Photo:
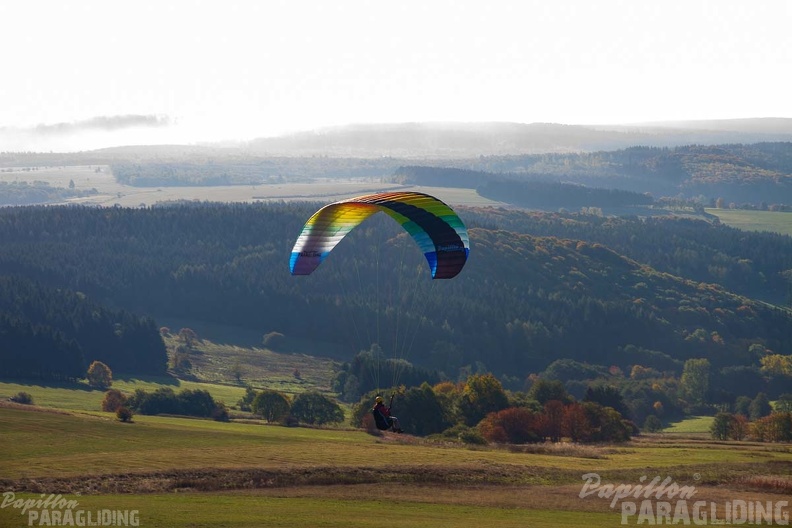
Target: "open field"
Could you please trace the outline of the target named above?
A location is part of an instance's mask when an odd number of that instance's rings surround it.
[[[692,416],[679,422],[673,423],[663,431],[667,433],[694,434],[702,434],[709,438],[710,428],[714,419],[714,416]]]
[[[328,392],[334,375],[338,366],[338,362],[326,357],[314,356],[299,352],[274,351],[270,348],[259,346],[245,347],[227,344],[220,344],[207,340],[201,340],[192,346],[188,355],[191,365],[190,374],[200,381],[239,385],[235,374],[240,374],[241,382],[257,388],[269,388],[291,394],[295,394],[310,389]],[[182,343],[176,336],[165,336],[165,342],[170,353]],[[295,339],[282,339],[282,344],[278,349],[302,350],[308,347],[291,344]]]
[[[0,381],[0,400],[4,400],[13,395],[23,391],[32,395],[34,403],[41,406],[62,409],[85,411],[99,411],[104,394],[102,390],[94,390],[86,383],[62,383],[48,382],[44,385],[34,381]],[[160,387],[170,387],[177,391],[184,389],[201,389],[209,391],[216,400],[222,401],[229,405],[233,405],[243,396],[245,391],[244,387],[207,383],[202,383],[162,377],[164,378],[134,379],[117,379],[113,381],[112,387],[130,395],[137,389],[152,391]]]
[[[724,224],[741,229],[755,231],[767,231],[792,236],[792,213],[786,212],[763,211],[720,209],[706,209],[706,212],[717,216]]]
[[[350,179],[346,180],[337,179],[317,180],[309,182],[252,185],[149,187],[134,187],[117,183],[108,166],[67,166],[63,167],[39,167],[34,170],[7,170],[0,172],[0,182],[47,182],[52,187],[68,188],[70,181],[74,181],[76,190],[96,189],[98,194],[83,198],[72,199],[65,203],[92,205],[133,207],[148,206],[163,202],[186,200],[224,202],[250,202],[280,200],[292,200],[328,202],[370,193],[395,190],[415,190],[432,194],[452,205],[468,205],[475,206],[498,205],[501,203],[479,196],[474,189],[461,189],[438,187],[405,186],[381,181],[380,177]]]
[[[671,435],[646,436],[623,446],[529,446],[517,449],[494,447],[474,449],[395,435],[373,437],[360,431],[291,428],[166,417],[136,417],[133,424],[123,424],[104,413],[81,414],[0,407],[0,427],[4,448],[0,452],[0,486],[19,498],[39,498],[41,494],[60,493],[86,510],[138,510],[141,526],[380,526],[383,507],[398,526],[465,526],[486,521],[494,526],[618,526],[621,513],[609,508],[609,500],[592,495],[581,499],[582,474],[597,472],[606,483],[638,483],[641,476],[670,476],[680,485],[697,486],[696,500],[779,500],[792,489],[792,447],[785,445],[701,442]],[[0,509],[0,526],[24,526],[27,519],[11,506]],[[753,489],[751,481],[756,474],[781,481],[771,489]]]

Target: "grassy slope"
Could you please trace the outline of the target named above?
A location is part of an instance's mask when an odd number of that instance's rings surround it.
[[[106,414],[58,414],[0,407],[0,427],[4,449],[0,451],[0,486],[10,489],[21,481],[41,487],[27,492],[17,491],[17,498],[38,498],[37,493],[62,493],[78,501],[81,509],[138,509],[142,526],[382,526],[381,511],[386,506],[401,527],[459,526],[485,522],[498,526],[613,526],[619,523],[619,513],[608,509],[608,501],[596,498],[579,499],[582,474],[595,471],[611,482],[637,482],[640,475],[672,475],[679,483],[689,482],[694,474],[714,484],[729,483],[735,474],[792,475],[792,453],[788,446],[763,446],[751,444],[716,444],[673,438],[644,438],[623,447],[593,447],[550,454],[552,450],[527,453],[498,448],[471,449],[394,436],[375,438],[359,431],[324,430],[216,422],[168,417],[137,417],[134,424],[122,424]],[[246,481],[236,481],[237,491],[188,492],[203,483],[222,483],[239,471],[269,471],[284,478],[303,473],[308,481],[304,484],[246,489]],[[120,486],[137,476],[152,493],[112,493],[114,479]],[[0,509],[0,526],[24,526],[27,521],[11,508]],[[356,481],[365,471],[374,469],[383,482]],[[451,480],[439,484],[420,480],[446,474]],[[109,480],[110,492],[94,485]],[[171,478],[163,491],[157,482]]]
[[[315,389],[329,393],[331,381],[337,367],[337,362],[329,358],[312,356],[305,353],[276,351],[269,348],[257,347],[243,347],[232,345],[215,343],[208,340],[203,340],[195,344],[189,358],[192,365],[191,373],[199,381],[238,385],[234,371],[235,366],[239,366],[242,383],[249,384],[256,388],[269,388],[292,394],[302,392],[308,389]],[[165,340],[170,355],[181,342],[176,337],[168,336]],[[234,403],[237,401],[225,399],[225,403]],[[299,371],[299,378],[295,377],[295,370]]]
[[[715,215],[725,224],[740,229],[752,231],[767,231],[792,236],[792,213],[783,212],[740,210],[718,209],[706,209],[706,212]]]
[[[316,357],[301,353],[283,353],[264,348],[249,348],[214,343],[203,339],[194,346],[188,357],[193,366],[190,372],[197,381],[191,381],[167,377],[151,377],[143,379],[124,377],[114,379],[112,387],[130,395],[138,388],[150,392],[161,387],[169,387],[178,392],[183,389],[200,389],[209,391],[214,398],[232,408],[244,394],[246,383],[257,389],[270,388],[292,395],[312,389],[328,393],[338,363],[330,358]],[[0,380],[0,401],[20,392],[26,392],[32,395],[35,404],[47,407],[86,411],[99,411],[104,395],[103,391],[93,390],[85,383],[24,381],[16,380]],[[181,342],[176,337],[166,337],[165,341],[170,355]],[[241,383],[237,382],[233,373],[233,367],[238,364],[242,371]],[[294,374],[295,368],[300,374],[298,379]]]

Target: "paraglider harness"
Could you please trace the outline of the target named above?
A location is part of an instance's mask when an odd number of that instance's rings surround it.
[[[388,430],[393,426],[393,422],[391,418],[387,416],[375,405],[371,412],[373,414],[376,426],[380,430]],[[392,407],[393,400],[395,394],[392,394],[389,402],[388,409]]]

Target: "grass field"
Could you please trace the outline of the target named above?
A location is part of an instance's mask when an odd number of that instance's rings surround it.
[[[0,403],[0,494],[6,506],[0,509],[0,527],[27,526],[43,519],[30,519],[13,505],[55,494],[78,503],[74,510],[98,515],[134,515],[139,526],[174,527],[285,526],[342,527],[393,525],[424,528],[487,523],[493,527],[614,526],[621,524],[620,508],[611,509],[607,498],[580,496],[584,473],[595,473],[612,485],[638,483],[642,477],[670,477],[680,485],[695,485],[698,498],[720,505],[732,499],[771,501],[792,493],[792,446],[741,442],[711,442],[707,433],[712,417],[694,417],[672,425],[662,433],[638,437],[623,446],[584,446],[567,443],[526,446],[467,446],[393,434],[378,437],[348,428],[291,428],[247,421],[218,422],[167,416],[137,416],[128,425],[99,410],[103,394],[82,383],[42,384],[0,381],[0,402],[21,390],[34,395],[35,407]],[[335,364],[330,360],[319,362],[305,354],[223,345],[204,340],[194,346],[190,356],[195,377],[220,383],[186,381],[173,378],[115,379],[112,386],[128,393],[138,388],[150,391],[163,386],[207,390],[217,399],[233,404],[243,395],[243,387],[229,380],[228,366],[236,362],[245,366],[244,382],[297,393],[310,387],[326,389]],[[301,369],[300,380],[293,377],[294,368]],[[179,343],[167,337],[170,349]]]
[[[382,175],[373,175],[368,179],[343,179],[321,180],[299,183],[215,186],[134,187],[117,183],[108,166],[67,166],[63,167],[39,167],[33,171],[21,169],[0,172],[0,182],[24,182],[45,181],[53,187],[67,188],[72,180],[77,190],[96,189],[98,194],[83,198],[69,200],[68,203],[108,206],[120,205],[126,207],[150,206],[162,202],[185,200],[224,202],[250,202],[274,200],[303,200],[329,202],[364,194],[389,190],[418,190],[432,194],[453,205],[499,205],[499,203],[482,197],[473,189],[463,189],[405,186],[380,181]]]
[[[725,224],[740,229],[754,231],[767,231],[792,236],[792,213],[785,212],[763,211],[720,209],[706,209],[706,212],[715,215]]]
[[[664,432],[669,433],[696,434],[709,435],[710,430],[714,417],[710,416],[693,416],[685,419],[681,421],[670,424],[667,428],[664,429]]]
[[[133,424],[122,424],[106,413],[75,413],[0,406],[0,432],[4,449],[0,450],[0,487],[15,494],[16,499],[39,498],[41,494],[60,493],[86,510],[139,510],[140,526],[380,526],[385,508],[391,523],[406,527],[462,526],[486,522],[494,526],[616,526],[621,519],[604,498],[579,496],[583,474],[596,471],[604,481],[638,483],[641,476],[670,476],[681,485],[696,484],[700,497],[759,497],[778,500],[779,494],[754,490],[743,483],[756,474],[787,481],[792,491],[792,449],[787,445],[706,442],[668,434],[642,437],[624,446],[537,446],[515,449],[496,447],[471,448],[396,435],[374,437],[357,430],[293,428],[168,417],[137,416]],[[11,506],[0,509],[0,526],[24,526],[28,520]]]

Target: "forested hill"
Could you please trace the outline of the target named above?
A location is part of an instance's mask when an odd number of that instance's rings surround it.
[[[788,305],[792,302],[792,237],[766,232],[748,232],[704,220],[664,216],[642,218],[636,217],[610,217],[572,213],[546,213],[487,208],[469,210],[466,217],[469,225],[473,225],[541,236],[549,236],[579,240],[602,244],[628,257],[660,271],[701,282],[719,284],[731,291],[775,304]]]
[[[96,360],[106,363],[119,374],[138,374],[161,375],[167,370],[167,359],[164,344],[154,321],[150,318],[135,316],[125,311],[109,309],[73,291],[44,286],[20,276],[0,276],[0,377],[59,379],[71,379],[83,377],[89,364]]]
[[[585,153],[552,153],[518,156],[490,156],[466,161],[446,162],[445,167],[425,166],[405,166],[396,171],[395,176],[398,182],[424,185],[440,185],[476,188],[493,181],[559,181],[609,189],[619,189],[659,196],[684,196],[688,198],[703,198],[714,203],[718,197],[728,202],[745,203],[792,204],[792,142],[776,143],[739,144],[706,146],[692,145],[667,148],[637,146],[620,150]]]
[[[27,277],[51,287],[72,289],[92,300],[161,317],[229,324],[265,333],[274,331],[316,342],[315,354],[322,355],[322,341],[343,344],[351,356],[377,341],[385,352],[455,376],[461,367],[477,364],[503,376],[520,379],[559,358],[572,358],[594,364],[628,366],[637,363],[660,370],[677,370],[684,359],[707,356],[715,367],[757,364],[759,358],[748,347],[787,353],[792,347],[792,318],[789,313],[711,285],[653,269],[636,254],[630,259],[596,242],[522,234],[514,218],[497,219],[483,211],[461,210],[471,229],[471,258],[460,276],[452,280],[430,281],[425,259],[392,219],[378,214],[348,236],[313,275],[293,278],[288,271],[289,252],[304,222],[320,204],[274,204],[199,204],[146,209],[58,207],[0,208],[0,274]],[[660,240],[668,226],[646,224]],[[764,263],[766,273],[781,273],[777,263]],[[745,247],[752,247],[754,234],[745,234]],[[713,227],[703,222],[693,227],[706,232]],[[609,229],[592,222],[590,230]]]

